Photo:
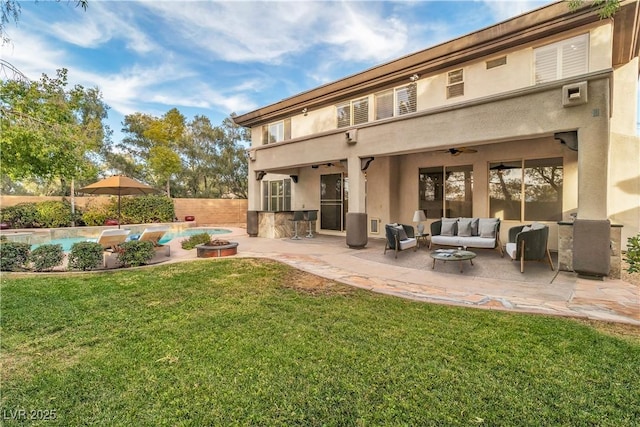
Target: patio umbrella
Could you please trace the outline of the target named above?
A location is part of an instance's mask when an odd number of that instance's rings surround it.
[[[82,188],[77,191],[79,192],[89,194],[97,194],[118,195],[118,228],[120,228],[121,210],[121,195],[141,195],[157,193],[161,192],[161,191],[132,179],[125,176],[117,175],[99,181]]]

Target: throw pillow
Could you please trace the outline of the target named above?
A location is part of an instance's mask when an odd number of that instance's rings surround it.
[[[524,226],[521,231],[522,232],[527,232],[532,230],[532,227],[528,226]]]
[[[398,235],[398,238],[400,241],[405,240],[408,238],[406,232],[402,226],[403,225],[399,225],[395,227],[397,231]]]
[[[472,235],[472,219],[470,218],[460,218],[457,225],[458,228],[457,235],[463,237],[468,237]]]
[[[471,221],[471,235],[474,236],[478,236],[479,234],[479,218],[472,218]]]
[[[442,222],[441,233],[442,236],[452,236],[456,235],[456,227],[457,219],[449,218],[442,218]]]
[[[531,224],[531,229],[534,230],[539,230],[545,228],[545,225],[537,222],[535,222]]]
[[[480,237],[487,238],[496,238],[496,227],[498,220],[491,218],[486,219],[482,217],[479,221],[479,233]]]

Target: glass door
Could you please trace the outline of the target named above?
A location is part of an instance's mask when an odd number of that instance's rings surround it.
[[[327,230],[345,231],[345,217],[348,210],[348,180],[343,173],[333,174],[321,175],[320,180],[320,228]]]

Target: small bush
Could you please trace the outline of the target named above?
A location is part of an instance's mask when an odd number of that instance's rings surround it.
[[[82,214],[82,221],[88,226],[102,226],[108,218],[109,216],[106,211],[97,209],[95,210],[91,210],[87,211]]]
[[[71,204],[66,200],[64,201],[44,201],[36,204],[37,216],[37,222],[40,227],[49,228],[66,227],[71,226],[73,220],[73,216],[71,212]]]
[[[29,256],[29,261],[32,265],[32,269],[39,272],[50,270],[57,266],[61,265],[64,258],[64,252],[61,244],[43,244],[32,251]]]
[[[101,245],[95,242],[79,242],[72,245],[69,255],[69,268],[71,269],[84,270],[82,271],[91,270],[100,267],[103,261],[103,249]]]
[[[627,271],[630,273],[635,273],[640,272],[640,235],[628,238],[626,258],[625,259],[629,265]]]
[[[201,244],[206,244],[210,242],[211,238],[208,233],[198,233],[200,234],[195,234],[186,239],[181,242],[181,248],[188,250],[195,248],[196,245]]]
[[[16,205],[3,208],[0,211],[0,218],[1,222],[9,223],[12,228],[36,228],[40,226],[37,220],[38,215],[36,203],[21,203]]]
[[[0,245],[0,271],[21,271],[26,269],[26,264],[29,258],[31,244],[20,242],[7,242],[3,241]]]
[[[155,253],[154,248],[152,243],[148,241],[129,241],[120,245],[117,252],[117,260],[125,267],[133,267],[147,264],[153,257]]]

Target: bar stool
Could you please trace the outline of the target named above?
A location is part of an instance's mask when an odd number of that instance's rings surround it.
[[[312,210],[310,211],[306,211],[307,216],[306,220],[308,221],[308,234],[305,236],[308,238],[312,238],[314,237],[313,233],[312,222],[316,221],[317,219],[317,212],[316,210]]]
[[[291,238],[291,239],[296,240],[302,239],[301,238],[298,234],[298,222],[304,220],[304,211],[294,211],[293,216],[293,218],[289,220],[292,221],[294,225],[294,234]]]

